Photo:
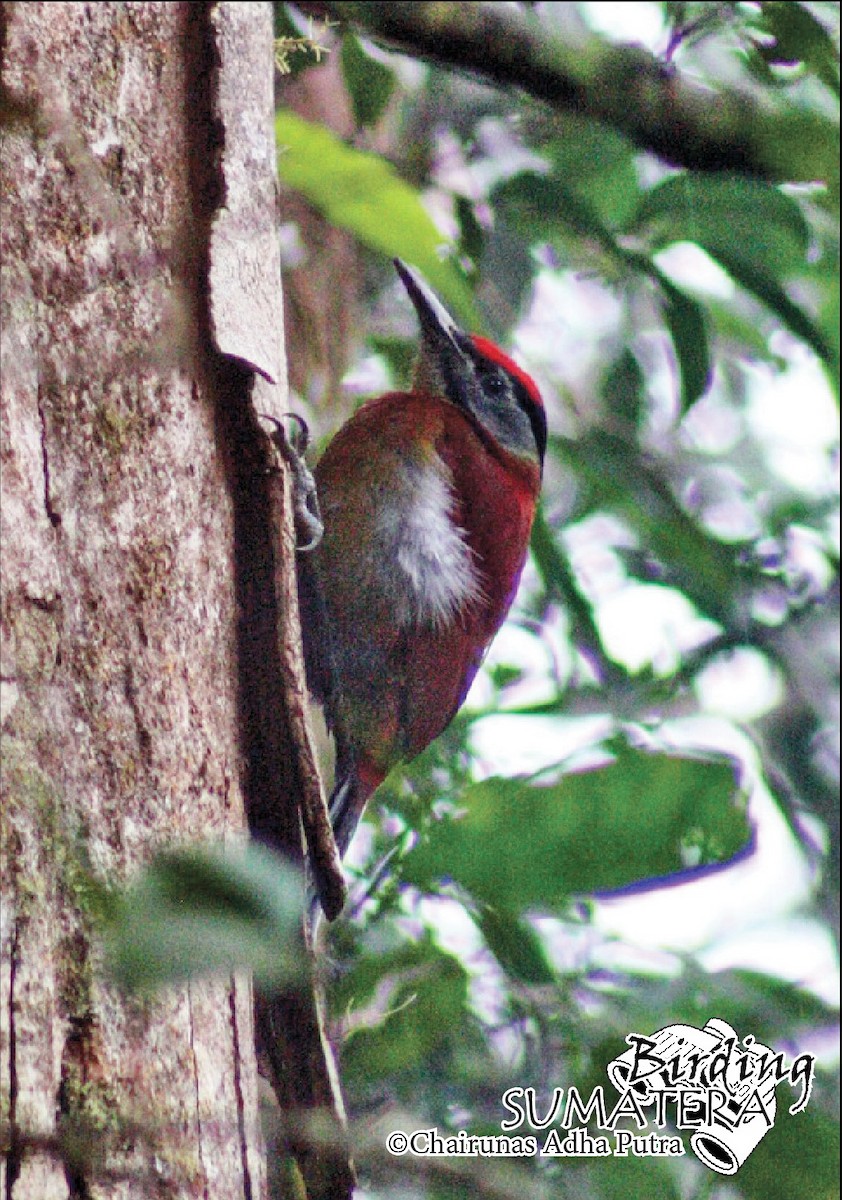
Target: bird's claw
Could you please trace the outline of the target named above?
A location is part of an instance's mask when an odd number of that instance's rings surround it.
[[[270,414],[262,413],[258,415],[275,426],[269,438],[292,472],[293,496],[297,550],[302,553],[312,551],[321,543],[324,530],[315,480],[303,457],[309,443],[309,428],[305,420],[300,415],[291,412],[284,415],[296,425],[294,433],[288,434],[283,422]]]

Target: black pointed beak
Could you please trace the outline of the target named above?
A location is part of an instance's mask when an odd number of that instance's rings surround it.
[[[447,343],[459,350],[459,337],[466,337],[434,293],[417,273],[396,257],[393,261],[396,270],[417,312],[423,335],[437,346]]]

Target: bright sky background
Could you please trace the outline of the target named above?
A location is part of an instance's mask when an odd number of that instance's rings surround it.
[[[614,41],[642,44],[656,53],[664,49],[665,28],[663,13],[658,4],[644,2],[609,2],[601,0],[583,1],[578,6],[591,28]]]

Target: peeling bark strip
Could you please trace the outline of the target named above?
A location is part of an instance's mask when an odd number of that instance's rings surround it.
[[[267,4],[244,2],[211,4],[210,19],[218,60],[213,82],[213,109],[223,137],[220,168],[224,189],[223,202],[211,221],[209,292],[211,325],[215,344],[222,354],[237,360],[286,392],[286,364],[284,355],[280,244],[277,227],[277,182],[272,95],[273,58],[266,62]]]
[[[272,76],[266,58],[265,4],[219,3],[211,7],[211,23],[217,54],[213,106],[222,142],[219,164],[223,202],[212,219],[209,267],[209,313],[214,342],[222,354],[262,377],[253,390],[250,413],[267,411],[276,422],[283,413],[287,397],[279,239],[276,206],[276,160]],[[296,543],[290,472],[282,468],[282,482],[265,481],[265,512],[275,569],[272,601],[277,611],[277,648],[283,689],[268,699],[274,709],[286,709],[297,763],[297,789],[305,837],[322,875],[329,879],[331,916],[340,911],[345,897],[344,878],[330,827],[330,820],[309,721],[295,569]],[[296,834],[288,831],[274,840],[295,862],[303,859]],[[254,428],[253,437],[264,441],[263,454],[267,453],[266,439]],[[278,466],[289,463],[281,454]],[[244,73],[243,58],[250,67]]]
[[[270,488],[269,520],[274,544],[284,548],[276,573],[275,590],[280,609],[287,614],[280,633],[281,658],[291,728],[297,749],[300,784],[300,816],[307,852],[308,878],[329,921],[341,913],[347,898],[347,888],[316,753],[309,712],[306,670],[302,642],[297,571],[305,568],[298,558],[318,544],[323,532],[314,480],[302,458],[305,447],[297,450],[288,440],[282,423],[270,418],[276,426],[269,438],[287,469],[283,471],[282,489]]]
[[[287,397],[278,231],[277,227],[271,7],[264,4],[219,3],[212,6],[210,19],[216,54],[212,105],[222,146],[218,164],[223,202],[212,218],[208,280],[211,333],[221,354],[257,376],[246,404],[234,377],[223,437],[230,437],[234,456],[236,575],[240,613],[240,682],[247,775],[247,805],[252,832],[304,868],[303,830],[320,863],[329,853],[329,819],[307,714],[306,688],[297,597],[295,524],[289,470],[270,461],[270,441],[257,422],[255,410],[281,418]],[[352,1195],[355,1179],[345,1140],[345,1114],[313,971],[308,988],[296,994],[266,995],[257,998],[256,1021],[261,1059],[279,1103],[287,1146],[297,1161],[310,1200],[341,1200]],[[326,1146],[315,1147],[306,1130],[314,1113],[329,1132]],[[339,859],[324,868],[340,893],[345,891]]]

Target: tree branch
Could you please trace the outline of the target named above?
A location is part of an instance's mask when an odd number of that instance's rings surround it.
[[[764,107],[749,93],[721,89],[716,93],[692,83],[641,47],[611,45],[596,37],[575,45],[553,34],[534,14],[496,3],[386,3],[373,0],[304,0],[298,8],[349,23],[398,50],[475,73],[497,86],[513,86],[561,110],[571,110],[614,127],[642,149],[651,151],[672,165],[708,171],[733,171],[771,180],[834,180],[838,158],[838,135],[830,122],[803,110]]]

